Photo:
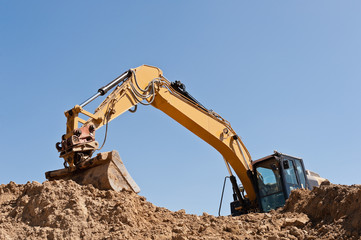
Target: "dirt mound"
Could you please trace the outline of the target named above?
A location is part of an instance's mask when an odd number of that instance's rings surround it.
[[[306,190],[299,190],[292,192],[284,208],[283,212],[292,212],[305,213],[312,221],[316,229],[324,229],[325,233],[331,233],[335,230],[342,230],[342,234],[346,236],[359,236],[361,232],[361,185],[356,185],[348,186],[331,184],[328,182],[310,192]]]
[[[327,186],[306,193],[306,197],[302,196],[303,190],[295,191],[285,209],[266,213],[258,213],[235,217],[215,217],[205,213],[201,216],[186,214],[184,210],[173,212],[147,202],[145,198],[130,192],[101,191],[91,186],[81,186],[72,181],[54,181],[41,184],[36,182],[19,185],[12,183],[0,185],[0,239],[158,239],[189,240],[202,239],[331,239],[358,239],[360,232],[359,220],[349,228],[344,224],[354,221],[351,212],[344,217],[335,213],[328,214],[325,210],[318,209],[322,213],[318,214],[308,210],[307,205],[316,204],[311,201],[319,201],[317,191],[334,192],[333,198],[327,204],[338,197],[340,201],[350,202],[351,206],[354,202],[351,196],[356,196],[359,202],[360,187],[343,187],[351,198],[344,198],[337,189]],[[360,208],[354,208],[352,214],[360,216]],[[329,218],[319,217],[323,214],[333,216]],[[329,199],[326,192],[322,199]],[[295,201],[300,196],[300,202]],[[354,195],[348,192],[356,192]]]

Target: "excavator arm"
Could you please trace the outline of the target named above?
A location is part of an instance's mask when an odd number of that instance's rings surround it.
[[[241,181],[251,205],[256,205],[256,195],[254,186],[251,175],[253,171],[252,166],[251,157],[248,151],[238,136],[227,121],[211,110],[207,109],[186,92],[184,85],[179,82],[171,83],[164,77],[161,70],[155,67],[145,65],[130,70],[124,73],[109,84],[100,89],[95,95],[83,103],[66,112],[67,122],[67,132],[63,137],[62,142],[57,144],[60,156],[64,158],[66,167],[73,168],[78,164],[91,157],[92,153],[99,147],[94,136],[96,130],[110,122],[128,110],[132,111],[139,104],[151,105],[160,110],[202,139],[213,147],[223,156],[230,175],[232,175],[231,166],[238,177]],[[93,113],[88,112],[82,108],[100,95],[104,95],[111,87],[116,87],[106,98]],[[241,198],[238,187],[232,186],[240,199]],[[80,113],[89,117],[86,121],[79,117]],[[79,129],[79,123],[83,125]]]

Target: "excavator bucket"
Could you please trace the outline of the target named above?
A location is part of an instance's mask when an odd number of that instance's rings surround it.
[[[117,151],[114,150],[110,152],[99,153],[97,156],[82,162],[77,165],[75,169],[67,168],[51,171],[45,173],[46,178],[50,181],[63,179],[64,180],[72,180],[82,185],[92,184],[95,187],[102,190],[114,190],[119,192],[123,190],[132,191],[136,193],[140,193],[140,189],[128,172],[125,167]]]

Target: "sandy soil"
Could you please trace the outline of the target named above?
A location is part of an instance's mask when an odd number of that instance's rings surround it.
[[[81,186],[72,181],[61,181],[39,183],[35,182],[19,185],[12,183],[0,185],[0,239],[147,239],[156,239],[191,240],[202,239],[207,240],[232,239],[361,239],[361,185],[346,186],[329,184],[324,185],[311,191],[301,190],[294,191],[283,209],[266,213],[255,213],[237,217],[216,217],[205,213],[201,216],[186,214],[184,210],[173,212],[164,208],[158,207],[149,202],[143,197],[130,192],[101,191],[91,186]]]

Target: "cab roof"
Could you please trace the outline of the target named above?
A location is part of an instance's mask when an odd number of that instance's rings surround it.
[[[253,161],[252,160],[252,165],[254,165],[261,162],[271,159],[275,157],[280,157],[284,156],[288,157],[302,160],[301,158],[285,154],[275,151],[274,150],[274,154],[266,156],[257,160]]]

